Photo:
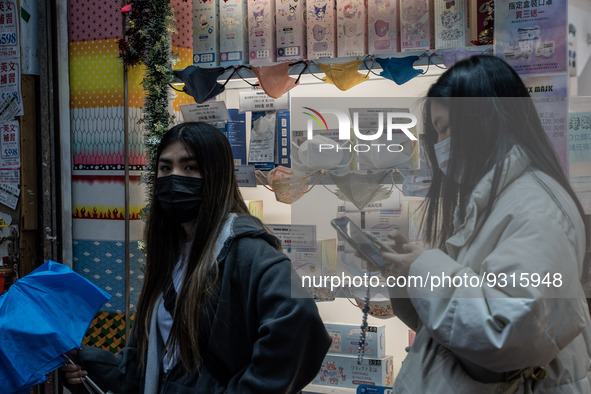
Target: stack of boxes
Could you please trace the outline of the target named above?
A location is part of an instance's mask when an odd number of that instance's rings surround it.
[[[393,357],[385,355],[385,325],[375,326],[369,326],[365,337],[365,353],[361,364],[358,363],[358,347],[361,331],[360,326],[354,324],[336,323],[325,323],[328,332],[332,339],[332,343],[319,372],[312,384],[336,387],[355,388],[360,385],[381,386],[393,386]]]
[[[194,64],[207,67],[247,64],[263,66],[278,62],[291,62],[302,60],[329,59],[339,57],[359,57],[367,55],[390,55],[400,52],[464,47],[471,42],[479,45],[492,43],[493,11],[493,2],[486,0],[252,0],[193,0]]]

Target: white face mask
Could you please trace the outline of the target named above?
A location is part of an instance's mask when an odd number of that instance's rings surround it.
[[[444,174],[447,175],[447,172],[450,154],[450,136],[444,140],[434,145],[435,152],[438,164],[439,167]]]

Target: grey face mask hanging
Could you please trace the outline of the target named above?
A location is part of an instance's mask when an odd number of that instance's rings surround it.
[[[358,171],[354,172],[350,171],[341,174],[335,173],[327,173],[331,178],[337,187],[336,191],[330,191],[340,199],[351,202],[361,211],[369,203],[386,199],[391,195],[394,182],[392,178],[392,185],[389,189],[382,185],[387,176],[392,174],[392,170],[374,171]]]

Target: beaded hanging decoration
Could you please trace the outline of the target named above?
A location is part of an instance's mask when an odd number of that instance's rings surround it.
[[[358,359],[357,363],[360,364],[362,363],[365,351],[365,345],[366,335],[368,327],[368,321],[367,323],[369,308],[370,292],[370,288],[368,285],[366,296],[365,295],[362,311],[363,312],[361,330],[359,342],[358,347]]]

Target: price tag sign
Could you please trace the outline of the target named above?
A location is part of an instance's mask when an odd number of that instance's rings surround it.
[[[213,122],[231,120],[228,111],[224,102],[220,101],[213,101],[202,104],[195,104],[180,106],[180,109],[184,120],[188,122]]]
[[[276,99],[269,97],[263,90],[255,90],[257,91],[240,92],[239,97],[239,110],[242,112],[251,111],[255,112],[270,111],[274,111],[284,109],[289,109],[288,95],[286,94]]]
[[[267,225],[272,232],[281,242],[283,248],[316,248],[316,225],[298,225],[276,224]]]
[[[256,187],[255,169],[255,165],[239,165],[235,167],[235,175],[238,186],[243,187]]]

